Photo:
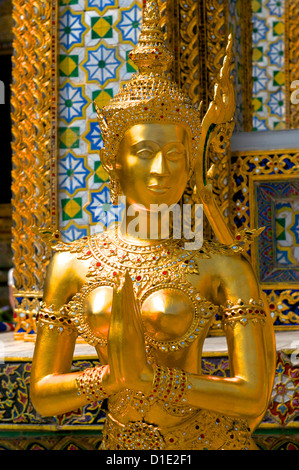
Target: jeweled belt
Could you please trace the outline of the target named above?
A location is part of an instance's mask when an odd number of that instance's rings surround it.
[[[246,421],[242,419],[236,419],[226,416],[203,410],[199,410],[194,416],[174,426],[161,429],[142,421],[135,422],[131,422],[125,425],[120,423],[109,414],[106,420],[102,445],[102,450],[204,450],[248,450],[250,447],[250,431]]]

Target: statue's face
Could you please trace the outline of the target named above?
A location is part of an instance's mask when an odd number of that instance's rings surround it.
[[[127,131],[120,145],[116,165],[116,172],[124,195],[129,204],[141,204],[149,210],[151,204],[165,204],[169,206],[178,202],[182,196],[188,180],[189,170],[189,136],[187,132],[182,126],[169,124],[151,124],[147,123],[133,126]]]

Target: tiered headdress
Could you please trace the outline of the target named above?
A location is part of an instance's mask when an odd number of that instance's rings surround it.
[[[165,123],[179,124],[185,127],[189,133],[192,144],[190,151],[191,167],[193,167],[198,150],[201,122],[199,111],[193,105],[189,97],[182,93],[177,84],[173,82],[168,72],[170,66],[173,61],[173,56],[166,46],[160,24],[160,18],[158,0],[147,0],[144,9],[143,24],[138,46],[130,54],[130,58],[138,67],[139,73],[134,74],[132,78],[103,109],[96,109],[104,143],[105,161],[113,165],[117,155],[119,145],[126,131],[133,125],[143,123]]]

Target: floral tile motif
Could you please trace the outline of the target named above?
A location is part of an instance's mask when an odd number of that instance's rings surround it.
[[[284,129],[286,126],[286,103],[284,67],[285,63],[285,43],[284,39],[285,31],[284,17],[285,13],[285,0],[280,1],[276,0],[263,1],[259,0],[252,0],[253,20],[253,78],[254,82],[253,91],[253,130],[260,131]],[[263,106],[257,107],[257,102],[262,96]]]
[[[299,415],[299,371],[298,367],[294,366],[289,358],[283,352],[279,352],[278,355],[275,378],[270,404],[268,409],[268,413],[275,421],[281,425],[287,425],[292,419],[294,422]]]
[[[92,8],[96,8],[100,10],[98,11],[104,12],[106,8],[117,8],[118,6],[118,1],[116,0],[86,0],[86,9]]]
[[[116,205],[111,204],[109,190],[107,186],[104,186],[102,190],[95,192],[91,192],[91,200],[90,204],[85,209],[90,213],[92,221],[95,224],[100,223],[107,227],[114,223],[118,223],[121,218],[121,214],[123,207],[122,205]]]
[[[276,201],[274,205],[275,209],[275,228],[276,250],[276,263],[281,266],[286,267],[299,267],[299,194],[298,197],[293,199],[283,199]]]
[[[117,26],[121,33],[122,42],[126,42],[128,41],[133,45],[137,43],[140,31],[141,31],[141,27],[142,13],[138,5],[134,4],[130,9],[124,9],[120,11],[121,18]]]
[[[68,153],[64,158],[59,160],[59,166],[58,170],[59,184],[61,190],[65,189],[68,193],[72,195],[79,189],[84,189],[86,186],[86,180],[90,173],[90,170],[87,169],[85,165],[85,158],[75,156],[70,153]]]
[[[96,49],[92,50],[87,50],[87,57],[86,61],[82,65],[87,73],[87,81],[90,82],[95,81],[101,85],[101,86],[105,86],[109,81],[119,81],[118,71],[121,65],[121,61],[117,58],[117,54],[114,45],[110,48],[106,47],[101,44],[100,46],[96,46]]]
[[[88,125],[89,131],[85,136],[84,136],[89,145],[89,149],[92,153],[92,151],[98,151],[98,153],[103,146],[103,142],[100,128],[98,123],[96,120],[95,122],[89,121]]]
[[[256,211],[258,215],[257,225],[265,228],[259,238],[258,245],[259,259],[258,263],[259,281],[265,285],[275,283],[279,288],[279,284],[287,283],[291,286],[292,284],[296,285],[299,281],[299,179],[290,180],[290,181],[275,179],[272,181],[256,181],[254,185],[255,187]],[[273,171],[279,172],[279,162],[271,161],[269,164],[273,166]]]
[[[105,229],[119,219],[118,209],[110,204],[108,185],[108,176],[101,164],[100,151],[103,146],[103,142],[95,110],[95,102],[101,109],[117,93],[123,81],[128,81],[136,70],[128,55],[137,42],[141,27],[142,9],[142,0],[60,0],[59,13],[59,59],[58,63],[59,79],[59,114],[58,119],[59,143],[58,184],[60,217],[59,226],[65,241],[70,241]]]
[[[70,123],[75,119],[81,118],[84,111],[84,107],[87,105],[87,101],[83,95],[83,86],[73,86],[69,83],[66,83],[63,88],[60,89],[59,96],[59,117],[64,120],[68,123]]]
[[[83,35],[86,31],[86,27],[83,21],[83,15],[80,13],[71,12],[70,10],[66,10],[60,17],[59,22],[59,40],[60,46],[62,46],[68,51],[75,46],[81,44],[83,37]]]
[[[87,229],[78,227],[77,227],[74,223],[69,226],[63,229],[62,231],[62,235],[65,241],[65,242],[70,243],[75,240],[77,240],[85,236],[87,236]]]

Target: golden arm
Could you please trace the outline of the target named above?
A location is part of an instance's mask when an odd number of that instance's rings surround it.
[[[211,376],[189,376],[190,387],[187,398],[190,405],[209,409],[217,412],[245,418],[254,424],[263,414],[267,408],[273,384],[275,369],[275,361],[276,353],[273,326],[268,307],[264,305],[267,316],[265,325],[249,319],[246,325],[237,320],[233,327],[227,326],[225,331],[227,343],[231,377],[226,378]],[[220,304],[224,305],[224,299],[236,304],[242,298],[246,304],[251,299],[260,300],[260,294],[259,288],[255,275],[249,262],[241,256],[233,257],[221,256],[218,260],[214,260],[214,266],[218,267],[220,286],[218,295]]]
[[[45,326],[39,326],[32,365],[30,389],[31,400],[35,408],[41,415],[50,416],[62,414],[80,408],[89,402],[83,394],[79,396],[76,381],[81,372],[71,372],[73,356],[77,334],[73,330],[65,329],[62,333],[54,328],[50,329]],[[85,273],[82,263],[78,267],[78,261],[69,253],[59,253],[54,256],[48,269],[44,292],[44,302],[49,306],[53,306],[55,310],[59,310],[79,289],[83,281]],[[78,276],[77,272],[81,272],[81,277]]]
[[[191,387],[187,391],[185,404],[198,408],[203,408],[216,412],[244,418],[252,422],[263,414],[268,404],[269,394],[272,385],[273,369],[269,365],[267,349],[264,332],[264,326],[250,319],[246,326],[237,322],[234,328],[228,327],[226,332],[230,362],[231,378],[224,378],[211,376],[188,374],[188,382]],[[115,328],[115,335],[113,334],[114,326],[111,330],[110,339],[112,344],[110,357],[113,358],[113,369],[125,384],[129,384],[128,388],[146,393],[159,393],[159,383],[156,373],[160,366],[147,369],[145,383],[142,384],[140,378],[132,370],[138,358],[142,364],[141,355],[141,347],[137,350],[132,348],[140,336],[140,345],[142,341],[142,321],[140,313],[134,306],[135,301],[129,284],[125,284],[123,290],[124,299],[121,310],[123,314],[117,318],[112,315],[112,325],[115,321],[122,328]],[[220,256],[218,261],[213,259],[214,269],[218,262],[218,269],[222,284],[220,299],[223,305],[223,297],[236,303],[241,295],[246,303],[252,298],[259,300],[259,289],[253,272],[248,262],[240,257],[234,258]],[[130,333],[130,328],[124,326],[139,322],[140,326]],[[170,383],[170,375],[164,384]],[[152,389],[152,382],[156,385]],[[270,342],[270,347],[275,346]]]

